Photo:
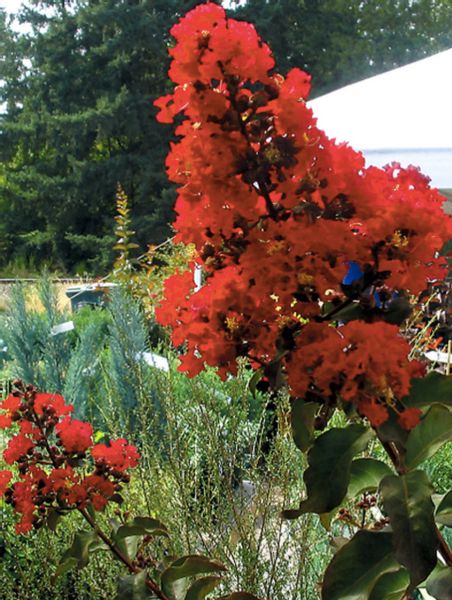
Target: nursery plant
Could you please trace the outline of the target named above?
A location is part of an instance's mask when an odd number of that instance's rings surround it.
[[[287,598],[311,600],[317,597],[317,588],[329,551],[327,534],[319,529],[317,516],[307,515],[293,523],[279,519],[280,511],[299,497],[304,458],[296,452],[286,425],[278,430],[263,470],[261,449],[267,435],[266,394],[257,393],[254,398],[249,385],[250,373],[244,361],[236,377],[221,382],[214,369],[208,369],[192,380],[177,371],[177,353],[163,345],[153,350],[168,357],[168,372],[156,370],[142,359],[150,349],[149,327],[139,302],[122,289],[115,289],[105,309],[84,308],[71,315],[52,303],[50,319],[56,326],[72,318],[75,330],[60,334],[67,352],[59,354],[62,389],[67,404],[73,404],[72,419],[88,421],[94,430],[93,440],[107,445],[109,439],[125,438],[139,449],[141,457],[129,484],[123,487],[121,506],[112,501],[96,515],[97,523],[111,534],[110,519],[154,517],[166,524],[169,537],[159,537],[159,549],[169,556],[204,555],[228,567],[216,591],[218,597],[242,588],[260,598]],[[69,511],[55,531],[48,529],[46,520],[40,529],[21,535],[14,534],[14,510],[0,498],[0,596],[6,600],[52,598],[63,600],[101,600],[114,597],[122,562],[109,560],[107,551],[95,551],[81,571],[78,566],[52,579],[63,554],[83,528],[83,516],[76,510]],[[51,331],[45,323],[49,317],[27,302],[27,287],[16,287],[2,329],[11,349],[3,376],[11,381],[30,366],[38,388],[61,395],[52,375],[48,377],[45,352]],[[4,462],[3,451],[19,429],[17,424],[0,432],[0,470],[16,471],[15,466]],[[41,282],[41,291],[51,297],[50,282]],[[34,348],[36,352],[27,359],[21,348]],[[282,397],[277,411],[286,410],[286,396]],[[37,324],[29,328],[21,326],[25,323]]]
[[[76,567],[80,569],[87,565],[91,555],[100,551],[110,551],[130,573],[119,580],[116,600],[125,600],[156,597],[162,600],[201,600],[221,582],[220,574],[227,570],[221,563],[203,556],[193,554],[180,557],[171,556],[154,548],[155,538],[168,537],[168,530],[159,520],[149,517],[137,517],[127,522],[127,513],[119,513],[120,519],[112,520],[107,531],[98,521],[97,513],[104,510],[108,503],[122,504],[121,490],[130,482],[130,470],[137,467],[140,457],[138,449],[122,438],[105,443],[95,443],[93,426],[89,423],[72,418],[73,406],[66,404],[63,397],[56,394],[40,393],[32,386],[16,381],[12,392],[0,405],[0,425],[2,429],[17,428],[2,456],[11,469],[0,470],[0,493],[20,517],[15,531],[20,535],[45,526],[55,532],[59,522],[72,512],[79,512],[88,526],[76,533],[70,548],[65,552],[55,573],[57,577]],[[255,597],[245,592],[224,596],[225,600],[251,600]]]
[[[284,517],[292,520],[308,512],[317,513],[328,527],[335,514],[349,522],[350,535],[342,541],[323,578],[322,599],[331,600],[350,598],[405,598],[421,585],[437,600],[447,599],[452,588],[452,556],[442,531],[450,522],[451,493],[437,496],[422,466],[452,436],[452,379],[438,373],[425,374],[424,364],[410,359],[410,342],[401,335],[401,327],[410,314],[416,297],[430,284],[446,278],[446,259],[439,254],[451,233],[450,221],[442,212],[443,197],[413,165],[403,169],[397,162],[384,168],[366,167],[362,154],[330,138],[318,128],[312,111],[307,105],[311,77],[297,68],[284,75],[277,73],[271,51],[250,24],[226,18],[223,8],[208,2],[187,13],[171,30],[176,43],[169,50],[172,60],[169,72],[175,91],[155,101],[161,122],[176,122],[176,136],[167,159],[168,177],[179,185],[176,207],[176,241],[194,244],[206,283],[196,290],[191,271],[179,272],[166,281],[164,301],[156,313],[161,324],[171,327],[174,345],[187,344],[180,369],[193,377],[208,365],[217,367],[222,377],[237,373],[237,358],[247,356],[258,380],[274,393],[286,386],[291,394],[291,420],[295,444],[307,455],[308,467],[303,475],[306,491],[298,507],[285,510]],[[370,444],[379,446],[391,464],[362,456]],[[358,521],[341,505],[354,497],[363,516]],[[347,419],[342,427],[328,427],[337,410]]]

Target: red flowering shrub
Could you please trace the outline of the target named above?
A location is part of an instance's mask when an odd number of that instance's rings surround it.
[[[112,441],[109,446],[102,444],[96,445],[92,450],[91,455],[96,460],[96,464],[103,467],[104,469],[123,473],[124,471],[137,465],[139,458],[138,450],[133,446],[129,445],[125,439],[119,439],[115,441]]]
[[[420,293],[430,281],[445,278],[445,260],[437,255],[451,232],[441,208],[444,199],[415,167],[404,169],[394,163],[387,168],[365,167],[363,156],[345,144],[338,144],[318,128],[311,109],[306,106],[311,77],[299,69],[292,69],[285,77],[275,72],[271,50],[260,39],[252,25],[226,18],[223,8],[210,3],[199,5],[170,30],[175,39],[169,76],[176,85],[173,93],[156,100],[161,123],[176,120],[178,140],[172,144],[167,160],[168,177],[178,184],[176,240],[195,244],[207,282],[196,292],[190,273],[177,273],[166,282],[166,299],[157,312],[158,321],[172,327],[175,346],[187,342],[181,369],[194,376],[207,364],[217,366],[221,375],[236,372],[236,357],[246,356],[268,376],[274,362],[279,360],[293,395],[306,396],[309,392],[326,397],[331,395],[356,405],[359,412],[377,426],[387,419],[389,406],[399,414],[404,408],[395,401],[409,392],[411,377],[423,374],[419,366],[408,361],[409,346],[394,324],[393,307]],[[359,309],[359,319],[342,327],[340,309],[349,306]],[[345,278],[352,262],[359,267],[360,277],[348,285]],[[402,413],[399,423],[408,429],[414,425],[413,413]]]
[[[92,426],[88,423],[86,423],[66,417],[55,426],[55,430],[66,452],[71,453],[85,453],[93,444],[92,436],[93,432]]]
[[[110,446],[103,444],[94,444],[92,438],[93,430],[91,425],[68,416],[73,409],[72,405],[66,405],[62,396],[55,394],[38,393],[33,386],[24,386],[17,381],[17,388],[0,405],[0,428],[5,429],[18,427],[20,431],[12,436],[3,454],[6,464],[17,466],[18,478],[13,484],[14,474],[9,470],[0,471],[0,493],[21,517],[16,527],[17,533],[26,533],[33,527],[40,527],[51,511],[65,512],[76,509],[85,509],[90,503],[97,512],[103,509],[114,494],[121,489],[121,484],[130,480],[126,470],[137,466],[140,457],[136,448],[130,445],[123,439],[113,441]]]

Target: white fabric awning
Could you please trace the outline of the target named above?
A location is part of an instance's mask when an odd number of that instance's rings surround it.
[[[319,125],[327,134],[341,142],[346,141],[354,148],[363,152],[367,163],[380,166],[396,160],[404,166],[411,164],[421,167],[422,171],[432,179],[432,185],[441,188],[452,188],[452,48],[435,55],[379,75],[363,80],[320,97],[310,102]]]

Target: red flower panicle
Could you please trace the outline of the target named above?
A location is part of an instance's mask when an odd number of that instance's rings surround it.
[[[3,453],[3,457],[6,463],[11,465],[20,460],[21,458],[26,456],[29,451],[33,449],[35,443],[26,435],[22,434],[18,434],[11,438],[6,449],[5,449]]]
[[[138,464],[139,454],[136,448],[121,439],[112,442],[110,446],[101,445],[93,446],[93,427],[89,424],[67,416],[74,408],[70,405],[66,405],[61,395],[37,393],[33,386],[25,386],[16,381],[16,389],[0,406],[2,421],[8,420],[8,428],[14,421],[19,427],[19,433],[11,438],[3,454],[5,463],[18,466],[19,479],[11,484],[13,473],[7,470],[0,471],[0,493],[21,517],[15,529],[19,533],[26,533],[32,529],[40,527],[51,510],[64,510],[83,509],[91,504],[95,510],[103,510],[111,497],[129,480],[128,470]],[[91,459],[86,454],[91,453]]]
[[[115,441],[112,441],[109,446],[102,444],[98,444],[92,449],[91,454],[97,464],[102,465],[119,472],[123,472],[129,469],[137,466],[140,457],[137,449],[133,446],[128,444],[126,440],[121,438]]]
[[[45,412],[50,413],[54,413],[57,417],[69,414],[73,411],[73,405],[65,405],[64,399],[61,395],[45,393],[38,393],[35,398],[34,407],[37,414],[42,416]]]
[[[92,426],[88,423],[72,419],[70,417],[66,417],[56,425],[55,429],[60,440],[66,452],[71,453],[85,453],[93,444],[92,436],[93,432]]]
[[[252,25],[227,18],[223,8],[208,2],[187,13],[171,30],[176,42],[170,53],[172,60],[169,75],[175,85],[174,92],[155,101],[160,122],[171,122],[177,115],[176,142],[172,142],[166,165],[169,178],[178,184],[175,227],[177,240],[194,244],[206,279],[205,285],[195,292],[191,273],[177,273],[166,282],[165,299],[156,314],[160,322],[171,327],[174,345],[187,344],[180,368],[193,377],[207,364],[218,366],[221,376],[236,372],[236,357],[248,356],[254,365],[265,368],[282,354],[287,378],[294,394],[304,395],[308,390],[337,395],[356,404],[359,411],[375,424],[386,420],[391,400],[409,392],[410,376],[421,374],[408,361],[409,345],[399,336],[398,327],[383,322],[394,298],[406,298],[423,290],[429,281],[446,277],[445,260],[437,255],[451,233],[450,223],[442,211],[443,197],[415,167],[402,168],[396,162],[386,168],[366,167],[363,156],[345,144],[336,143],[317,127],[316,119],[307,104],[311,77],[299,69],[293,69],[285,76],[274,72],[274,61],[268,46],[262,42]],[[327,303],[334,307],[348,302],[358,304],[367,315],[366,322],[352,322],[342,328],[324,317]],[[360,267],[362,278],[348,286],[342,284],[351,260]],[[378,395],[378,402],[369,402],[368,397]]]
[[[0,497],[2,497],[8,487],[10,481],[12,477],[12,473],[10,471],[6,470],[1,470],[0,473]]]
[[[398,421],[402,428],[407,430],[411,430],[419,424],[422,414],[421,410],[417,408],[406,408],[399,416]]]

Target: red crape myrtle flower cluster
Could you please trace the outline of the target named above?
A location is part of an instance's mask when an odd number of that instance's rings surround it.
[[[172,327],[174,344],[188,344],[180,368],[194,376],[207,364],[218,367],[222,376],[236,371],[236,357],[246,356],[265,370],[279,359],[293,394],[302,396],[308,391],[339,397],[354,404],[375,426],[385,421],[394,398],[408,394],[411,377],[422,374],[419,364],[408,362],[409,345],[399,334],[399,326],[384,322],[392,301],[421,293],[429,281],[445,279],[445,260],[437,255],[450,235],[450,225],[442,210],[443,196],[429,186],[429,179],[412,166],[405,169],[394,163],[386,168],[366,167],[362,154],[329,138],[317,126],[311,109],[305,104],[310,90],[310,76],[295,67],[285,76],[277,73],[270,48],[261,40],[252,25],[227,18],[222,8],[209,2],[193,9],[171,29],[176,44],[169,51],[173,59],[168,75],[176,85],[173,93],[157,99],[158,120],[165,123],[176,121],[176,139],[167,158],[168,177],[179,185],[175,226],[178,241],[195,244],[206,284],[195,292],[191,272],[178,273],[167,281],[164,301],[156,314],[161,323]],[[358,302],[365,312],[362,318],[343,325],[325,307],[339,307]],[[413,409],[404,412],[399,404],[400,424],[409,429],[417,423],[420,412]],[[362,277],[350,287],[342,283],[351,263],[358,266]]]
[[[85,509],[90,503],[97,512],[104,508],[111,497],[121,489],[121,485],[128,482],[130,477],[127,471],[138,464],[139,454],[136,448],[123,439],[114,440],[109,445],[93,443],[93,429],[90,424],[71,418],[73,406],[65,404],[63,396],[39,392],[33,387],[16,382],[16,389],[0,405],[0,429],[12,428],[18,430],[11,438],[2,455],[6,463],[17,467],[14,471],[0,470],[0,493],[21,517],[15,528],[18,533],[25,533],[42,525],[50,512],[55,510],[61,513],[76,509]],[[11,483],[16,477],[14,472],[18,472],[17,481]]]

